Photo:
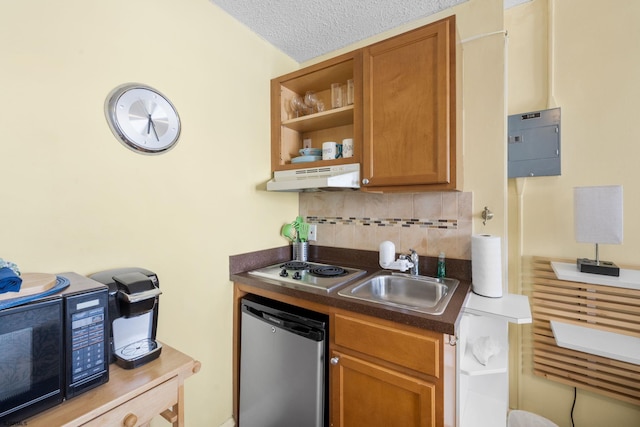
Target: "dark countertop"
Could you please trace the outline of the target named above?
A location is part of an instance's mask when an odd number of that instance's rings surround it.
[[[231,281],[276,293],[328,306],[351,311],[445,334],[456,335],[458,317],[470,290],[471,261],[465,260],[447,259],[447,277],[457,278],[460,282],[444,313],[440,315],[429,315],[398,308],[356,300],[338,295],[338,291],[347,284],[329,292],[307,287],[296,288],[295,285],[279,284],[249,274],[246,272],[262,267],[291,260],[291,245],[277,248],[253,252],[229,257],[229,272]],[[310,245],[309,250],[309,261],[367,270],[367,274],[355,280],[361,280],[381,269],[378,264],[378,252]],[[420,257],[420,274],[435,277],[437,258],[429,257]]]

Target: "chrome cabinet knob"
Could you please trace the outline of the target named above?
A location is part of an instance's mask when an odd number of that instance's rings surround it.
[[[337,365],[339,362],[340,358],[338,357],[333,357],[330,359],[330,363],[333,365]]]
[[[362,181],[363,184],[365,185],[369,184],[369,180],[366,178],[365,177]]]

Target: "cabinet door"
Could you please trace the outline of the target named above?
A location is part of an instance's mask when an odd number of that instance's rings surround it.
[[[455,17],[450,17],[429,25],[375,44],[364,49],[363,95],[364,111],[363,137],[364,141],[363,178],[364,190],[374,187],[387,187],[391,190],[409,186],[437,185],[438,189],[455,189]]]
[[[332,355],[331,376],[331,427],[388,427],[392,426],[413,427],[436,427],[435,402],[435,385],[402,374],[346,354],[334,351]]]

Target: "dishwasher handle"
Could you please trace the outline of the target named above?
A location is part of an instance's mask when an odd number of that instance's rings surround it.
[[[266,322],[271,325],[295,334],[315,341],[320,341],[324,340],[324,330],[308,326],[301,322],[283,318],[247,305],[243,305],[242,308],[244,312]]]

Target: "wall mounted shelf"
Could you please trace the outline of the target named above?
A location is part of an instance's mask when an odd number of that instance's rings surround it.
[[[600,356],[629,363],[640,365],[640,338],[633,337],[583,326],[576,325],[554,320],[549,321],[557,343],[561,347],[562,347]]]
[[[602,275],[579,272],[575,264],[556,262],[551,262],[551,265],[558,279],[567,281],[578,282],[616,287],[628,289],[633,289],[640,290],[640,270],[620,269],[620,277]]]

